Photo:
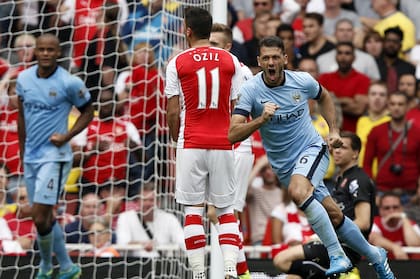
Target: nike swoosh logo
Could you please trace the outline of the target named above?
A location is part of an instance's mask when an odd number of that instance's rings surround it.
[[[261,100],[260,103],[262,104],[264,104],[271,101],[269,100]]]

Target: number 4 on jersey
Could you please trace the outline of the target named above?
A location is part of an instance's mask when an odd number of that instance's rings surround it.
[[[53,179],[50,179],[50,180],[47,185],[47,189],[53,190],[54,186],[54,182]]]

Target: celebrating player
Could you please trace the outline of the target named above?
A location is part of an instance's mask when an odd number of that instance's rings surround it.
[[[342,143],[335,122],[335,113],[333,101],[326,89],[321,86],[307,73],[284,70],[287,59],[282,41],[277,37],[267,37],[260,40],[258,62],[263,70],[242,86],[240,90],[240,98],[233,114],[229,131],[229,138],[232,143],[237,142],[249,137],[256,129],[260,130],[266,152],[270,162],[279,179],[283,185],[288,185],[288,191],[294,201],[305,213],[312,227],[320,238],[327,250],[330,260],[330,268],[325,272],[327,276],[348,271],[352,268],[352,264],[344,252],[334,231],[334,226],[338,235],[347,245],[360,254],[365,256],[373,265],[380,278],[394,278],[388,264],[385,250],[370,245],[363,236],[358,228],[349,218],[345,217],[330,195],[323,181],[329,162],[328,147],[312,125],[307,102],[310,98],[319,100],[321,111],[329,126],[330,133],[328,139],[328,146],[333,147],[340,147]],[[250,114],[254,120],[245,122]]]

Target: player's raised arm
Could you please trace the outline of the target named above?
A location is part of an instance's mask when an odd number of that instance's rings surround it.
[[[247,116],[240,110],[236,110],[233,114],[231,120],[228,136],[229,142],[234,143],[239,142],[249,137],[254,131],[258,129],[272,117],[279,106],[273,103],[269,102],[264,105],[263,113],[259,116],[251,121],[247,122]]]

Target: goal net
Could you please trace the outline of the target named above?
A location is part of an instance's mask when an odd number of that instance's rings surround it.
[[[77,229],[64,233],[74,262],[82,267],[82,278],[191,278],[185,253],[174,245],[160,245],[156,231],[151,232],[157,256],[149,257],[139,257],[135,255],[145,247],[134,237],[135,244],[119,244],[117,234],[118,218],[124,211],[135,210],[140,220],[146,214],[139,207],[139,191],[146,184],[153,183],[155,191],[155,207],[174,215],[182,223],[182,208],[174,201],[174,160],[165,119],[165,100],[163,94],[165,66],[171,56],[186,48],[182,27],[183,10],[190,5],[212,10],[212,0],[65,0],[43,1],[19,0],[17,1],[0,1],[0,58],[1,94],[0,161],[5,162],[11,172],[8,193],[9,203],[17,199],[18,188],[24,184],[19,160],[16,117],[17,107],[9,106],[12,99],[14,82],[18,73],[34,64],[34,38],[45,32],[56,34],[61,41],[62,55],[59,61],[61,66],[83,79],[90,91],[98,111],[96,117],[114,121],[111,131],[97,131],[94,127],[76,141],[72,141],[77,166],[72,170],[60,204],[57,208],[57,218],[65,227],[79,220]],[[1,253],[0,278],[30,278],[35,276],[39,262],[39,258],[33,232],[24,235],[33,244],[28,248],[14,248]],[[108,224],[107,231],[112,231],[116,250],[121,255],[113,258],[100,257],[88,242],[93,228],[86,227],[98,219],[106,219]],[[83,199],[91,192],[98,197],[94,213],[85,213],[88,202]],[[107,101],[103,100],[103,91],[112,90],[118,98]],[[69,116],[69,125],[73,125],[78,116],[76,111]],[[112,107],[110,115],[103,117],[104,108],[109,103]],[[14,228],[11,242],[19,238],[19,229]],[[130,121],[135,128],[131,129],[118,121]],[[88,151],[96,151],[94,161]],[[29,220],[28,216],[16,222]],[[89,143],[94,136],[97,142]],[[77,239],[71,244],[69,238]],[[59,269],[56,262],[55,273]],[[17,211],[22,210],[19,204]],[[156,230],[167,230],[163,227]]]

